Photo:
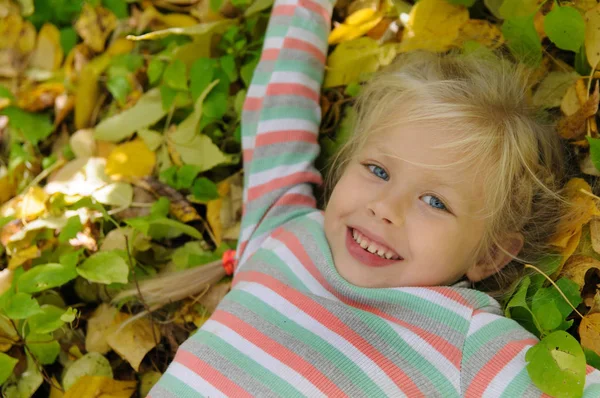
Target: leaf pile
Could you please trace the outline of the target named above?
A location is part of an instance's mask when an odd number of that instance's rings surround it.
[[[207,319],[229,287],[229,278],[170,305],[151,295],[142,296],[139,282],[165,282],[157,276],[218,261],[226,250],[236,247],[241,210],[241,152],[240,117],[246,91],[259,58],[272,0],[163,0],[141,1],[0,0],[0,243],[0,384],[5,397],[53,396],[144,396],[164,371],[180,344]],[[562,221],[552,242],[560,256],[550,256],[535,267],[545,272],[524,279],[504,305],[505,313],[543,340],[527,353],[529,375],[544,392],[557,396],[577,396],[582,390],[586,362],[600,368],[600,208],[592,188],[600,174],[600,139],[596,122],[599,101],[600,7],[596,1],[487,0],[337,0],[321,105],[324,111],[320,138],[323,164],[350,134],[354,116],[349,106],[365,81],[399,54],[415,50],[442,51],[458,48],[468,51],[503,48],[530,67],[531,100],[559,116],[558,132],[570,145],[579,162],[580,178],[571,179],[566,189],[574,210]],[[116,300],[129,291],[139,292],[136,300]]]

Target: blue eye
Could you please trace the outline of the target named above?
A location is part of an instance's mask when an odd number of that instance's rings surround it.
[[[430,195],[425,195],[424,198],[431,198],[431,199],[428,204],[432,207],[441,210],[446,211],[448,210],[443,202],[438,198],[434,196]]]
[[[384,179],[382,180],[388,181],[389,177],[386,171],[382,168],[376,165],[372,164],[367,164],[366,166],[371,172],[373,174],[379,178]]]

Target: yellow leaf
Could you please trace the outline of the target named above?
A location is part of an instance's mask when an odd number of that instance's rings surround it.
[[[53,376],[51,378],[52,382],[50,388],[50,393],[49,398],[62,398],[64,397],[64,393],[55,386],[60,386],[60,384],[57,379]]]
[[[586,55],[589,63],[592,67],[596,67],[596,66],[600,60],[600,3],[594,7],[588,10],[585,14],[585,42]]]
[[[154,152],[150,151],[144,141],[137,137],[135,140],[119,145],[113,149],[107,160],[106,168],[105,170],[107,175],[120,178],[127,177],[143,177],[152,174],[156,161],[156,156]]]
[[[217,186],[220,197],[219,199],[209,201],[207,204],[207,220],[213,231],[217,246],[221,243],[223,239],[237,239],[239,234],[242,206],[242,175],[238,173],[219,183]]]
[[[129,362],[135,371],[139,371],[139,366],[146,353],[155,347],[161,338],[160,330],[157,324],[153,324],[148,318],[141,318],[127,324],[123,327],[119,326],[114,332],[107,336],[106,340],[110,347],[118,353],[123,358]],[[118,313],[115,321],[120,324],[127,321],[132,316],[122,313]]]
[[[504,38],[501,31],[498,26],[498,25],[485,20],[478,20],[472,19],[466,22],[460,29],[458,37],[455,44],[456,46],[461,47],[468,41],[474,41],[488,48],[495,49],[503,45],[504,41]]]
[[[587,182],[581,178],[572,178],[565,186],[564,193],[571,205],[567,214],[562,217],[557,227],[555,235],[551,238],[550,243],[555,246],[562,248],[566,248],[567,244],[572,237],[581,231],[583,225],[587,224],[594,216],[600,215],[600,212],[596,205],[596,199],[580,191],[583,190],[591,193],[591,188]]]
[[[103,303],[98,306],[89,319],[87,323],[87,332],[85,342],[85,349],[89,352],[97,352],[101,354],[105,354],[111,350],[105,338],[116,329],[115,318],[118,312],[118,310],[114,307],[105,303]]]
[[[45,23],[42,27],[37,37],[37,41],[35,49],[31,56],[31,59],[29,65],[36,69],[52,72],[58,69],[62,63],[64,54],[60,42],[60,33],[57,27],[49,23]]]
[[[105,398],[129,398],[136,390],[137,381],[120,381],[114,380],[108,377],[100,376],[92,376],[87,375],[80,377],[74,385],[66,391],[64,398],[80,398],[84,397]]]
[[[564,115],[569,116],[573,114],[580,108],[580,104],[577,95],[575,84],[574,84],[568,88],[561,101],[560,108]]]
[[[14,326],[8,319],[4,317],[0,317],[0,352],[5,352],[9,350],[15,343],[19,342],[19,336],[15,330]],[[6,269],[3,271],[7,271]]]
[[[600,269],[600,262],[592,257],[577,255],[575,256],[571,256],[562,269],[559,277],[565,277],[572,280],[578,284],[580,292],[581,292],[585,284],[585,274],[591,269],[595,269],[597,274]]]
[[[15,196],[17,188],[17,184],[15,179],[13,175],[7,173],[1,173],[7,169],[0,168],[0,174],[4,174],[0,178],[0,205],[6,202],[14,196]]]
[[[35,186],[30,188],[22,197],[16,209],[15,216],[20,219],[29,220],[34,219],[46,212],[46,203],[48,196],[44,190],[37,186]]]
[[[450,49],[458,37],[461,28],[469,19],[469,11],[463,6],[450,4],[447,0],[421,0],[412,7],[400,47],[400,52],[406,52],[419,49],[437,52],[442,52]]]
[[[600,355],[600,313],[594,313],[584,316],[582,320],[579,327],[579,333],[581,340],[581,345],[586,348],[593,350],[596,354]]]
[[[65,88],[62,83],[48,82],[36,86],[31,89],[23,91],[19,95],[17,104],[21,108],[31,112],[35,112],[43,110],[53,106],[57,97],[65,92]]]
[[[368,19],[359,24],[353,25],[347,24],[349,23],[338,24],[331,32],[328,39],[328,44],[336,44],[345,41],[353,40],[364,35],[377,25],[384,17],[381,13],[371,14],[371,19]]]
[[[213,232],[215,240],[215,244],[218,246],[222,243],[222,238],[223,228],[221,222],[221,210],[223,202],[223,197],[229,193],[230,186],[228,180],[224,181],[220,182],[217,186],[220,197],[219,199],[212,200],[207,203],[207,220]]]
[[[158,381],[162,375],[161,373],[154,371],[149,371],[142,374],[140,378],[140,397],[147,397],[150,390]]]
[[[376,71],[382,66],[388,65],[395,59],[397,52],[397,44],[395,43],[380,45],[377,41],[367,37],[363,37],[354,40],[343,42],[336,47],[327,60],[327,72],[325,77],[324,86],[326,88],[344,85],[366,79],[372,73]]]
[[[596,82],[596,86],[594,91],[583,105],[574,113],[572,115],[561,118],[557,124],[557,129],[562,138],[569,139],[576,139],[585,133],[585,129],[587,120],[596,114],[598,110],[598,102],[600,98],[599,85],[597,80]]]
[[[41,255],[41,251],[39,249],[35,244],[29,247],[18,251],[9,259],[8,266],[9,270],[14,270],[28,261],[37,258]]]
[[[94,7],[85,2],[80,16],[75,24],[75,28],[86,44],[96,52],[103,52],[105,43],[109,35],[115,28],[117,24],[117,19],[112,12],[100,6]]]

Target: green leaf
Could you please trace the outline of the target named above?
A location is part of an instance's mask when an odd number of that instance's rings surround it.
[[[153,58],[149,63],[147,71],[147,75],[150,83],[155,84],[160,81],[161,78],[166,67],[166,63],[158,58]]]
[[[61,243],[67,242],[71,239],[76,237],[78,232],[82,232],[83,226],[78,215],[70,217],[67,221],[66,225],[62,229],[58,237],[58,241]]]
[[[192,100],[195,102],[211,83],[213,81],[214,73],[217,64],[215,60],[210,58],[203,57],[197,59],[192,65],[190,71],[190,89],[192,96]]]
[[[13,130],[18,131],[22,134],[23,138],[34,145],[36,145],[42,140],[46,138],[54,131],[54,127],[48,115],[44,114],[27,112],[15,106],[10,106],[0,111],[0,115],[6,115],[9,119],[9,125]]]
[[[109,91],[122,107],[126,103],[127,97],[132,90],[132,88],[128,78],[125,76],[111,76],[107,82],[107,87]]]
[[[149,129],[145,128],[138,131],[137,134],[143,139],[145,143],[151,151],[156,151],[164,141],[164,138],[162,134],[156,131]]]
[[[537,11],[538,7],[538,0],[504,0],[498,11],[502,17],[502,18],[506,19],[518,17],[524,17],[531,16]]]
[[[254,0],[250,6],[248,7],[244,13],[244,16],[247,18],[264,10],[265,10],[273,5],[274,1],[275,0]]]
[[[117,142],[129,137],[135,132],[143,128],[146,128],[156,123],[166,115],[166,110],[163,110],[160,90],[156,88],[150,90],[143,95],[141,97],[134,106],[118,114],[103,120],[95,127],[94,137],[99,140]]]
[[[247,93],[245,89],[240,89],[242,90],[238,91],[235,97],[234,102],[234,109],[237,115],[241,118],[242,113],[243,111],[243,107],[246,97]]]
[[[532,99],[533,105],[545,108],[550,108],[559,107],[564,96],[567,91],[581,76],[574,72],[553,71],[549,73],[539,85],[534,94]]]
[[[552,302],[559,311],[563,318],[565,318],[570,315],[573,310],[554,286],[550,286],[538,290],[534,295],[532,299],[532,306],[535,314],[535,307],[540,303],[545,303]],[[582,302],[582,300],[577,283],[567,278],[562,278],[555,283],[575,308]]]
[[[15,98],[11,91],[6,87],[4,85],[0,84],[0,98],[5,98],[9,99],[11,102],[16,100],[15,99]]]
[[[129,267],[123,257],[116,249],[112,251],[102,252],[95,253],[84,261],[77,269],[77,273],[89,281],[103,284],[120,283],[124,284],[128,282]]]
[[[517,290],[506,305],[505,310],[505,316],[517,321],[528,330],[532,333],[539,335],[539,330],[537,321],[531,309],[527,303],[527,294],[529,286],[531,282],[529,277],[524,277],[521,282]]]
[[[535,29],[533,15],[524,17],[515,17],[505,20],[502,26],[502,32],[507,42],[509,49],[517,59],[532,66],[536,66],[540,64],[542,57],[542,48],[540,39]]]
[[[36,266],[25,272],[19,279],[17,283],[17,287],[20,292],[29,293],[34,293],[63,285],[78,276],[73,266],[67,266],[57,263],[50,263],[48,264]]]
[[[219,197],[217,186],[214,182],[205,177],[202,177],[195,180],[191,190],[193,196],[198,200],[203,202],[207,202],[211,200],[218,199]]]
[[[600,370],[600,355],[596,354],[593,350],[583,347],[584,352],[586,359],[587,364],[599,370]]]
[[[78,311],[74,308],[68,308],[60,318],[63,322],[67,323],[71,323],[72,322],[76,319]]]
[[[63,50],[65,54],[68,54],[75,46],[79,40],[77,33],[73,27],[67,27],[60,29],[60,43]]]
[[[12,373],[15,366],[18,362],[18,360],[4,353],[0,352],[0,386],[4,383]]]
[[[594,138],[588,137],[590,136],[586,136],[587,141],[588,140],[590,147],[590,157],[596,169],[600,170],[600,139]]]
[[[183,91],[188,90],[187,77],[187,72],[185,64],[180,60],[176,60],[169,64],[166,68],[163,75],[163,83],[175,90],[181,90]]]
[[[176,189],[190,189],[192,186],[196,177],[201,171],[199,167],[194,165],[182,165],[177,171],[176,179],[177,183]]]
[[[41,312],[29,318],[29,326],[32,332],[37,333],[50,333],[64,325],[64,321],[60,318],[66,313],[66,310],[52,305],[43,305],[41,308]]]
[[[252,58],[241,67],[240,72],[240,73],[242,80],[246,86],[247,87],[249,87],[251,82],[252,77],[255,69],[258,64],[259,60],[259,56],[256,56]]]
[[[20,292],[13,295],[8,300],[6,304],[5,311],[6,315],[10,318],[14,320],[22,319],[26,319],[33,315],[40,313],[41,311],[40,307],[38,303],[30,294]]]
[[[31,352],[38,360],[43,365],[48,365],[54,363],[60,352],[60,346],[58,341],[54,340],[51,334],[47,333],[43,334],[30,333],[26,338],[26,342],[27,346]]]
[[[346,87],[344,93],[352,97],[356,97],[359,93],[362,87],[360,84],[356,83],[351,83],[347,86]]]
[[[165,217],[145,216],[125,220],[126,223],[135,229],[155,239],[172,238],[179,236],[184,233],[196,239],[202,239],[202,234],[196,229],[186,224]]]
[[[32,397],[44,381],[42,374],[41,374],[39,366],[35,360],[27,352],[27,367],[16,380],[13,379],[8,381],[3,387],[2,392],[6,398],[23,398]]]
[[[67,390],[76,383],[79,378],[86,375],[95,376],[103,376],[113,379],[113,374],[112,369],[109,361],[102,355],[96,352],[90,352],[73,362],[66,368],[63,379],[63,386],[65,390]]]
[[[124,19],[129,17],[129,13],[128,8],[126,1],[122,0],[102,0],[102,5],[106,8],[112,11],[118,19]]]
[[[210,9],[215,12],[218,12],[223,4],[225,0],[210,0]]]
[[[474,4],[476,0],[447,0],[449,3],[457,5],[461,5],[466,7],[470,7]]]
[[[556,6],[544,17],[544,28],[545,32],[551,41],[560,49],[576,52],[581,48],[584,42],[585,34],[585,22],[582,15],[574,8],[565,6],[565,7]]]
[[[228,95],[224,93],[220,92],[215,92],[209,94],[206,99],[203,109],[203,115],[213,119],[220,119],[224,116],[227,111],[228,105]]]
[[[219,59],[222,70],[226,73],[228,77],[231,82],[235,82],[239,77],[235,59],[233,55],[225,55]]]
[[[527,368],[528,373],[535,385],[548,395],[559,397],[582,397],[585,381],[586,363],[583,351],[578,341],[566,332],[562,331],[556,331],[547,336],[527,351],[525,358],[528,363]]]
[[[163,196],[162,196],[152,205],[151,210],[151,214],[152,216],[161,217],[165,217],[169,214],[170,208],[170,202],[168,198]]]

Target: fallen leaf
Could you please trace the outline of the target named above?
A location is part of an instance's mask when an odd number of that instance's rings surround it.
[[[120,326],[106,338],[107,344],[123,358],[129,362],[135,371],[139,371],[139,366],[145,355],[159,343],[161,338],[160,329],[147,318],[140,318],[128,323],[124,326]],[[119,325],[131,318],[131,316],[120,312],[117,316],[117,321]]]
[[[10,321],[4,317],[0,317],[0,352],[5,352],[9,350],[15,343],[19,342],[19,336],[15,330],[15,329]]]
[[[569,116],[574,114],[580,107],[580,103],[577,95],[576,88],[576,84],[573,84],[568,88],[563,97],[560,104],[560,108],[564,115]]]
[[[158,382],[162,375],[160,372],[153,371],[149,371],[141,374],[140,383],[140,397],[147,397],[149,392],[154,385]]]
[[[578,329],[581,341],[581,345],[586,348],[593,350],[595,353],[600,355],[600,313],[595,313],[584,316],[582,319]]]
[[[77,158],[88,158],[94,156],[96,149],[96,142],[94,138],[94,133],[92,129],[81,129],[72,134],[70,138],[69,142],[71,149]]]
[[[470,19],[461,26],[458,37],[452,46],[463,47],[466,42],[473,41],[491,49],[496,49],[503,45],[505,41],[501,31],[496,24],[484,20]]]
[[[569,139],[576,139],[585,133],[586,123],[587,119],[595,115],[598,111],[599,91],[599,84],[597,80],[593,94],[589,96],[588,100],[573,114],[560,119],[557,125],[557,129],[562,138]]]
[[[239,232],[242,205],[241,188],[241,176],[237,174],[232,177],[218,184],[218,191],[221,198],[209,201],[207,204],[207,220],[213,232],[217,246],[221,244],[222,239],[237,239]]]
[[[328,57],[324,87],[327,88],[345,85],[367,79],[372,73],[377,71],[380,67],[388,65],[393,61],[396,56],[398,47],[396,43],[391,43],[380,45],[377,41],[367,37],[363,37],[358,39],[340,43]]]
[[[596,6],[588,10],[585,14],[585,41],[584,41],[587,59],[592,68],[596,68],[600,59],[600,4],[597,4]]]
[[[589,224],[590,228],[590,236],[593,250],[597,253],[600,254],[600,219],[594,219],[591,220]]]
[[[66,391],[64,398],[98,397],[101,398],[128,398],[135,394],[137,382],[135,381],[120,381],[107,377],[86,375],[82,377]]]
[[[210,32],[223,33],[228,27],[230,25],[236,21],[233,19],[224,19],[219,21],[209,22],[186,27],[175,27],[167,29],[155,31],[138,36],[132,35],[127,36],[128,40],[136,41],[147,40],[155,40],[172,35],[203,36]]]
[[[151,175],[156,163],[156,154],[149,149],[142,139],[136,138],[135,140],[119,145],[113,149],[107,160],[106,167],[106,174],[116,178],[141,177]]]
[[[87,333],[85,339],[85,349],[89,352],[96,352],[101,354],[105,354],[110,351],[110,347],[106,340],[107,336],[116,329],[115,321],[118,310],[114,307],[105,303],[101,303],[91,315],[87,322]]]
[[[345,41],[353,40],[362,36],[375,27],[383,18],[383,13],[373,13],[367,18],[363,19],[355,18],[356,22],[352,24],[348,21],[355,15],[353,14],[348,17],[344,23],[338,24],[331,32],[328,38],[328,44],[336,44]]]
[[[100,6],[94,7],[88,3],[84,3],[79,19],[74,24],[75,28],[86,44],[96,52],[103,52],[106,40],[110,34],[115,28],[117,24],[117,19],[113,13],[105,8]]]
[[[112,379],[113,375],[111,366],[108,360],[101,354],[94,352],[89,352],[69,365],[66,369],[63,378],[63,387],[68,391],[82,378],[88,376],[104,377]],[[81,395],[77,397],[82,397],[87,395]]]
[[[44,189],[49,194],[61,193],[71,196],[91,196],[96,191],[110,183],[109,177],[105,174],[106,160],[102,158],[95,157],[91,158],[78,158],[69,162],[55,173],[51,175]]]
[[[46,202],[48,199],[48,194],[41,188],[37,186],[34,186],[24,193],[20,200],[16,209],[15,216],[20,219],[25,220],[32,220],[43,214],[47,211]]]
[[[19,93],[17,105],[21,108],[31,112],[37,112],[54,106],[56,98],[65,92],[65,86],[61,83],[50,82],[46,83],[43,83],[23,92]]]
[[[64,93],[59,95],[55,98],[54,107],[55,118],[54,119],[54,125],[55,127],[62,123],[71,112],[74,108],[75,104],[75,96],[68,94]]]
[[[62,63],[64,55],[60,42],[60,33],[57,27],[49,23],[45,23],[38,33],[36,46],[29,62],[30,67],[48,72],[53,72],[57,70]]]
[[[133,201],[133,188],[129,183],[123,182],[114,182],[116,183],[109,184],[93,192],[92,197],[100,203],[121,208],[126,208],[130,206]]]
[[[466,7],[452,4],[445,0],[421,0],[412,7],[400,47],[400,52],[407,52],[420,49],[437,52],[442,52],[451,48],[459,36],[461,27],[469,20],[469,13]]]
[[[550,72],[537,88],[532,100],[534,105],[545,108],[551,108],[560,106],[563,99],[569,88],[573,86],[580,77],[576,72]]]
[[[14,255],[10,257],[8,264],[8,269],[13,270],[28,262],[30,260],[40,257],[41,253],[40,249],[35,245],[34,245],[27,248],[17,251]]]
[[[179,191],[153,178],[146,178],[137,183],[145,189],[153,193],[158,197],[165,197],[169,199],[170,205],[170,213],[174,215],[178,220],[184,223],[188,223],[188,222],[202,219],[196,210]]]
[[[585,284],[585,274],[591,269],[595,269],[597,273],[600,271],[600,261],[588,256],[574,255],[576,256],[571,256],[565,264],[560,273],[560,277],[568,278],[578,284],[580,292],[581,292]]]

